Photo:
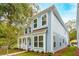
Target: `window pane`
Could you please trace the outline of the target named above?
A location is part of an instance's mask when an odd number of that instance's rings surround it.
[[[23,42],[24,44],[24,40],[25,40],[23,37]]]
[[[54,47],[56,47],[56,42],[54,42]]]
[[[39,47],[43,47],[43,42],[39,42]]]
[[[29,27],[29,32],[31,32],[31,27]]]
[[[38,27],[37,26],[37,19],[35,19],[34,22],[34,28]]]
[[[42,21],[42,25],[45,25],[46,23],[46,21]]]
[[[37,23],[35,23],[34,26],[35,29],[37,27]]]
[[[26,44],[26,37],[25,39],[25,46]]]
[[[34,47],[37,47],[38,46],[36,41],[35,43],[34,41]]]
[[[63,42],[64,44],[64,40],[63,38]]]
[[[21,39],[19,39],[19,44],[21,44]]]
[[[43,36],[39,36],[39,41],[43,41]]]
[[[46,16],[45,14],[42,18],[42,25],[45,25],[46,23]]]
[[[37,41],[37,36],[34,37],[34,42]]]
[[[27,33],[27,27],[25,30],[25,33]]]
[[[37,23],[37,19],[36,20],[35,18],[34,23]]]
[[[61,47],[61,43],[60,41],[60,45]]]
[[[42,20],[46,20],[46,16],[45,14],[42,18]]]

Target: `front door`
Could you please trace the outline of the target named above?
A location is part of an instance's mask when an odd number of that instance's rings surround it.
[[[29,36],[27,39],[27,46],[30,51],[31,48],[31,38]]]

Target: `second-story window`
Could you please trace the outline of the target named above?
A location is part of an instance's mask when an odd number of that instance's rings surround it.
[[[37,28],[37,19],[35,19],[34,22],[34,28]]]
[[[46,14],[42,16],[42,25],[46,25],[46,17],[47,19],[46,15]]]

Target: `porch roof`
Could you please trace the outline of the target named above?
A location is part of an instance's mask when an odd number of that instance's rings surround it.
[[[30,33],[25,35],[20,36],[19,38],[24,38],[33,34],[45,33],[47,31],[47,27],[44,28],[33,30],[34,31]]]
[[[31,33],[42,32],[46,32],[47,31],[47,27],[39,29],[36,30],[32,30],[34,31]]]

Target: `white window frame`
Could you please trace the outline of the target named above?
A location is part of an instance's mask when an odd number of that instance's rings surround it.
[[[36,37],[37,37],[37,47],[34,46],[34,48],[38,48],[38,36],[33,36]],[[35,44],[35,40],[34,38],[34,42]]]
[[[38,37],[43,36],[43,40],[41,41],[39,39],[37,40],[39,40],[38,45],[40,42],[42,42],[44,46],[44,41],[43,43],[44,39],[44,36],[43,35],[39,35]],[[41,48],[44,48],[42,47],[38,46]]]
[[[33,37],[37,36],[37,47],[34,46],[34,48],[43,48],[44,46],[44,35],[42,34],[38,35],[36,35]],[[39,47],[39,36],[43,36],[43,47]],[[34,42],[35,42],[35,41],[34,40]]]
[[[42,15],[41,18],[41,26],[44,27],[48,24],[48,13],[46,13]],[[46,16],[46,24],[44,25],[42,25],[42,18],[45,14]]]
[[[28,33],[28,29],[26,28],[25,29],[25,33],[26,35]],[[27,29],[27,33],[26,33],[26,29]]]
[[[38,18],[35,18],[33,21],[33,28],[35,29],[37,29],[38,26]],[[35,25],[34,20],[36,20],[37,19],[37,27],[35,28],[34,27],[34,23]]]

